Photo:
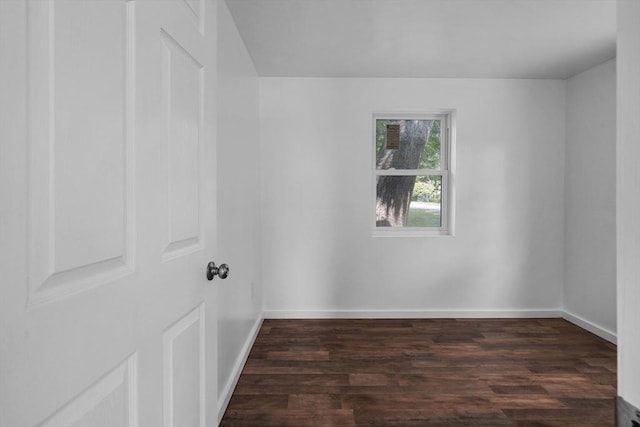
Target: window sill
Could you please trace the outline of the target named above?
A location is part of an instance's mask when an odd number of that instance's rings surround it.
[[[382,238],[389,237],[454,237],[454,234],[449,230],[426,230],[422,228],[397,228],[399,227],[391,228],[386,227],[384,228],[374,228],[372,235],[373,238],[384,237]]]

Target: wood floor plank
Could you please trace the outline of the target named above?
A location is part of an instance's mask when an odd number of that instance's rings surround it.
[[[330,319],[304,320],[289,319],[285,320],[265,320],[249,356],[221,424],[225,426],[431,426],[607,427],[614,425],[614,398],[616,394],[616,346],[562,319]]]
[[[290,409],[311,409],[315,410],[330,409],[341,409],[342,405],[341,400],[339,395],[319,394],[292,394],[289,396],[288,407]]]
[[[225,416],[220,424],[221,427],[232,426],[255,427],[326,427],[330,426],[335,427],[349,427],[356,426],[353,411],[341,409],[317,410],[313,409],[309,410],[304,409],[270,410],[235,410],[231,409],[226,411]]]

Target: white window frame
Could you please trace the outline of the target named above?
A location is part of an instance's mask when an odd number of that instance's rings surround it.
[[[441,236],[454,236],[455,190],[454,168],[455,162],[455,121],[456,111],[452,109],[443,109],[420,113],[404,113],[400,112],[384,113],[373,113],[372,126],[372,135],[370,139],[372,172],[371,219],[373,237],[418,237]],[[418,176],[429,175],[441,176],[441,227],[377,227],[376,222],[376,194],[377,176]],[[440,156],[441,162],[441,169],[394,169],[378,170],[376,162],[376,120],[442,120]]]

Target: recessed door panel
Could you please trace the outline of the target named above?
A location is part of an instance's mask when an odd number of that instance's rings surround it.
[[[165,418],[164,423],[165,427],[183,426],[188,427],[204,427],[204,395],[205,391],[204,376],[205,363],[204,326],[204,305],[202,304],[187,315],[165,332],[164,336]]]
[[[133,194],[131,121],[133,93],[131,66],[133,20],[131,7],[125,0],[93,3],[62,0],[54,2],[34,1],[29,2],[29,57],[31,65],[29,76],[29,115],[30,215],[29,219],[31,280],[30,287],[30,303],[35,304],[51,301],[107,282],[130,272],[132,268]]]
[[[138,423],[137,402],[137,387],[136,383],[137,367],[137,355],[133,355],[91,386],[38,426],[41,427],[103,427],[112,426],[137,427]]]
[[[203,19],[203,10],[204,5],[202,0],[176,0],[183,3],[188,13],[193,21],[201,32],[204,24]]]
[[[201,156],[200,143],[202,124],[203,67],[191,54],[188,50],[167,33],[163,32],[161,36],[163,47],[163,103],[165,122],[165,139],[167,158],[167,245],[163,255],[166,260],[201,248],[201,240],[202,228],[201,224],[200,165]]]

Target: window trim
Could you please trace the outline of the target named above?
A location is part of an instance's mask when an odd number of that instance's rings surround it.
[[[423,237],[454,236],[455,192],[455,137],[456,109],[437,109],[419,113],[413,112],[402,113],[404,112],[372,113],[372,132],[369,142],[371,153],[371,175],[370,220],[373,237]],[[441,227],[377,227],[376,222],[376,195],[377,177],[382,175],[401,176],[434,175],[442,177],[441,208]],[[377,169],[376,148],[376,120],[428,120],[430,119],[438,119],[443,121],[445,131],[441,141],[441,168],[436,170],[430,169],[387,169],[381,170]]]

